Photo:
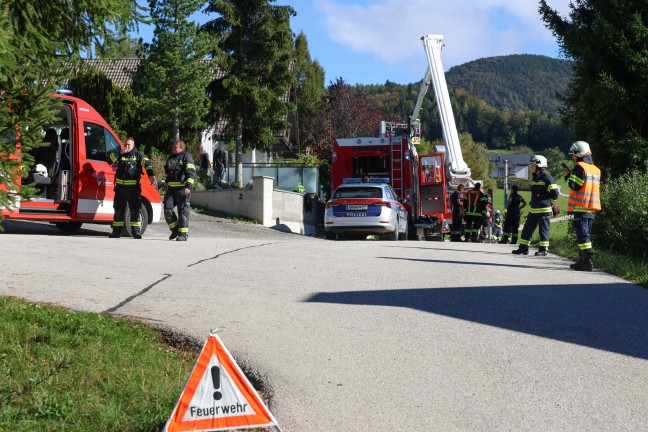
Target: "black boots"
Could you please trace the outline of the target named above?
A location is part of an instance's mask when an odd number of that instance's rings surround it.
[[[508,236],[506,235],[504,235],[500,241],[497,243],[502,244],[507,244],[508,242]]]
[[[593,253],[591,249],[586,251],[581,251],[581,260],[570,267],[574,270],[579,271],[585,271],[589,272],[593,271]]]
[[[547,248],[545,247],[540,247],[538,251],[535,254],[535,256],[546,256],[548,252]]]
[[[177,236],[176,241],[187,241],[188,239],[188,235],[185,233],[181,233]]]
[[[513,254],[520,255],[528,255],[528,246],[526,245],[519,245],[518,249],[512,251]]]
[[[109,238],[120,238],[121,236],[122,231],[122,227],[114,227],[112,228],[112,232],[109,236]]]
[[[132,237],[135,239],[142,239],[141,231],[140,227],[131,227],[132,233]]]
[[[179,230],[177,226],[171,230],[171,233],[169,237],[169,240],[173,240],[177,238],[175,237],[178,237],[178,234]]]

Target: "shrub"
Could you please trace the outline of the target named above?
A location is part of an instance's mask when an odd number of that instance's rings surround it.
[[[632,255],[645,258],[648,247],[648,176],[648,164],[644,170],[633,170],[616,179],[605,182],[601,188],[601,194],[602,210],[597,215],[593,228],[592,236],[597,247],[603,247],[615,252]]]

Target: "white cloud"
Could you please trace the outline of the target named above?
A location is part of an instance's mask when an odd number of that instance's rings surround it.
[[[358,53],[370,54],[383,62],[394,64],[401,62],[414,62],[422,70],[425,62],[419,38],[428,33],[444,35],[446,46],[443,59],[445,68],[483,57],[520,53],[528,46],[554,43],[554,38],[540,19],[537,0],[459,0],[452,2],[433,0],[377,0],[351,3],[343,0],[315,0],[314,5],[320,12],[327,36],[342,47]],[[563,15],[567,16],[569,0],[548,0],[548,4]]]

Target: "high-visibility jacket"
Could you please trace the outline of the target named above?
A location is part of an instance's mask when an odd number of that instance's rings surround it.
[[[576,163],[568,180],[570,191],[568,206],[568,212],[595,212],[601,210],[600,191],[600,178],[601,172],[599,168],[592,164],[581,161]]]
[[[168,159],[165,165],[166,183],[170,189],[187,188],[191,191],[195,182],[196,174],[194,161],[191,155],[187,151],[183,151],[175,155],[171,155]]]
[[[533,180],[531,186],[531,199],[529,213],[534,214],[548,215],[552,214],[552,204],[554,204],[559,195],[558,188],[552,176],[544,171],[542,170],[533,174]]]
[[[118,185],[132,186],[140,183],[143,167],[146,171],[148,176],[151,177],[154,175],[151,162],[144,154],[136,149],[134,149],[127,153],[121,154],[117,152],[113,152],[109,154],[109,160],[112,165],[117,167],[115,183]]]
[[[464,212],[466,216],[482,216],[486,209],[486,205],[488,201],[487,197],[483,192],[479,190],[472,189],[464,193]]]

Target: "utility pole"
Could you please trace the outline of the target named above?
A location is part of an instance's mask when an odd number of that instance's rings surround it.
[[[503,182],[504,196],[504,204],[503,208],[506,209],[508,200],[508,160],[504,160],[504,175]]]

